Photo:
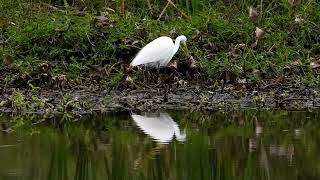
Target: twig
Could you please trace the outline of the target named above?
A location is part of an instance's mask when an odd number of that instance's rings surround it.
[[[260,90],[266,90],[264,89],[275,87],[275,88],[279,86],[279,84],[277,83],[272,83],[270,84],[266,84],[265,86],[261,87],[260,86]]]
[[[263,12],[263,0],[261,0],[260,3],[260,19],[262,19],[262,18],[263,14],[262,16]]]
[[[3,94],[6,90],[8,82],[6,81],[5,80],[4,90],[3,88]]]
[[[125,11],[125,0],[120,0],[119,11],[120,15],[124,15]]]
[[[93,46],[95,47],[95,46],[91,41],[89,37],[88,33],[86,33],[87,38],[89,43]]]
[[[157,91],[152,89],[152,88],[148,89],[143,89],[133,90],[130,92],[131,94],[140,93],[157,93]]]
[[[185,17],[189,19],[192,19],[188,16],[177,7],[171,0],[167,0],[168,3],[166,5],[159,16],[158,21],[160,19],[169,5],[170,4],[177,10]]]
[[[152,13],[152,7],[150,1],[151,0],[146,0],[148,5],[148,7],[151,13]]]
[[[108,70],[104,67],[105,72],[108,78],[109,75],[110,76],[112,69],[117,65],[121,63],[119,60],[118,62],[114,63]]]
[[[185,17],[189,19],[191,18],[188,16],[177,7],[171,0],[166,0],[175,8]]]
[[[310,100],[307,98],[301,98],[298,97],[294,98],[287,98],[282,100],[278,103],[280,107],[282,107],[284,102],[289,101],[299,101],[297,100],[303,101]]]
[[[67,1],[68,0],[63,0],[65,8],[67,9],[69,6],[69,5]]]
[[[267,52],[272,52],[270,51],[274,49],[272,48],[274,48],[276,44],[273,44],[269,49]]]
[[[65,12],[65,11],[58,8],[49,4],[45,3],[40,3],[42,4],[50,9],[61,12]]]
[[[162,11],[157,20],[159,20],[162,16],[166,10],[170,3],[168,2]]]

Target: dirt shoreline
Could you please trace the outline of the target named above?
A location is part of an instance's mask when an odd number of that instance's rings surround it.
[[[166,110],[189,110],[224,111],[248,108],[274,109],[301,110],[320,107],[320,94],[314,89],[302,86],[297,87],[291,86],[271,86],[254,90],[235,90],[234,86],[230,85],[214,90],[206,89],[195,86],[170,89],[149,89],[118,91],[106,92],[108,91],[92,87],[79,87],[63,91],[59,90],[46,90],[42,89],[36,90],[26,90],[8,89],[1,95],[0,108],[0,112],[15,112],[44,114],[51,113],[66,113],[83,114],[95,112],[126,111],[136,110],[147,111],[159,109]]]

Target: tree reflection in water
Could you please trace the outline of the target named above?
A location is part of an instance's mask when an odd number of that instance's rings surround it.
[[[36,125],[31,125],[42,117],[32,116],[8,116],[4,114],[0,115],[1,126],[12,131],[1,131],[0,136],[0,154],[2,158],[0,165],[0,179],[125,179],[247,179],[318,179],[320,175],[318,151],[320,147],[319,121],[319,113],[313,112],[255,111],[248,111],[229,113],[180,112],[160,113],[155,116],[145,115],[139,116],[140,122],[128,114],[107,114],[88,116],[74,122],[70,116],[67,121],[60,116]],[[150,131],[140,123],[143,121],[159,121],[157,127],[161,127],[162,120],[168,130],[163,129],[156,133]],[[186,129],[187,136],[180,139],[176,137],[183,134],[182,129]],[[160,137],[161,132],[169,133]]]

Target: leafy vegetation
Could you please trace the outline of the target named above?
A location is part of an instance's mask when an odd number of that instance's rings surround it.
[[[240,82],[253,84],[280,83],[286,80],[290,80],[294,83],[302,83],[316,87],[319,83],[318,69],[319,65],[320,43],[320,5],[316,0],[300,1],[284,0],[280,1],[268,0],[255,1],[197,0],[162,1],[156,0],[134,1],[127,1],[121,0],[108,2],[100,0],[89,1],[47,0],[28,1],[24,0],[0,0],[0,53],[1,57],[0,70],[0,81],[3,89],[8,86],[28,88],[37,87],[63,88],[86,83],[101,85],[111,89],[124,81],[126,76],[133,76],[135,81],[142,81],[142,74],[138,71],[128,71],[128,64],[142,46],[159,36],[166,35],[174,38],[182,33],[188,37],[188,47],[191,55],[196,62],[196,66],[189,67],[191,57],[181,50],[173,59],[178,60],[178,68],[179,78],[188,81],[215,83],[222,80],[226,83]],[[255,7],[256,15],[249,14],[249,7]],[[257,26],[264,32],[257,36]]]

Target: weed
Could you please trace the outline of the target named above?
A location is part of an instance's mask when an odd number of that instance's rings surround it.
[[[229,79],[231,83],[238,79],[246,79],[253,84],[274,79],[280,76],[285,76],[289,79],[299,79],[303,82],[313,86],[317,86],[319,78],[315,70],[310,67],[310,62],[316,60],[320,52],[320,28],[318,23],[320,19],[320,4],[315,0],[303,1],[302,3],[293,5],[285,1],[233,1],[183,0],[175,1],[175,9],[171,4],[165,11],[163,17],[157,20],[166,3],[162,1],[135,1],[125,1],[120,14],[118,12],[120,2],[99,0],[91,1],[50,1],[0,0],[1,4],[0,11],[1,15],[0,22],[1,31],[0,36],[1,45],[0,52],[2,60],[9,55],[13,60],[10,66],[0,63],[0,70],[7,73],[0,75],[0,83],[13,86],[32,88],[39,86],[53,87],[50,78],[61,74],[68,77],[68,82],[91,83],[96,83],[111,89],[124,79],[126,68],[139,49],[155,38],[164,35],[174,38],[182,33],[188,37],[188,45],[190,53],[198,64],[203,65],[203,74],[208,73],[210,78],[208,81],[212,82]],[[174,58],[179,60],[178,67],[187,64],[188,54],[179,51]],[[47,72],[39,72],[35,67],[44,62],[50,65],[51,69]],[[256,8],[258,15],[255,21],[251,21],[248,11],[251,6]],[[257,38],[254,33],[258,26],[265,32],[263,36]],[[297,60],[301,60],[300,68],[290,66]],[[180,14],[184,11],[192,18],[188,19]],[[178,69],[181,74],[186,74],[187,68]],[[92,79],[98,75],[99,79]],[[133,79],[142,79],[137,76]],[[40,80],[44,77],[49,79]],[[20,80],[25,83],[19,84]]]
[[[23,111],[27,109],[27,104],[28,104],[24,95],[20,92],[16,92],[16,93],[12,95],[9,99],[11,102],[11,107],[16,110]]]

